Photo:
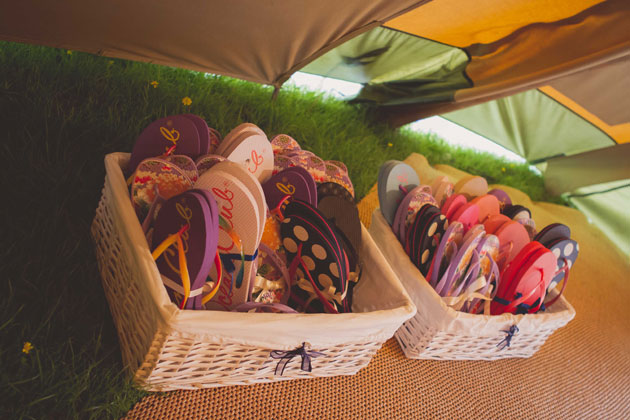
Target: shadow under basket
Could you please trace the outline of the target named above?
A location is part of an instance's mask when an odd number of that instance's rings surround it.
[[[508,313],[500,315],[489,315],[471,314],[457,311],[447,306],[411,261],[378,208],[373,212],[370,233],[406,289],[417,308],[416,315],[404,323],[395,335],[407,358],[419,359],[450,360],[491,360],[520,357],[527,358],[532,356],[555,330],[566,325],[575,315],[575,310],[562,295],[547,311],[534,314],[516,315]]]
[[[353,314],[299,314],[247,313],[201,310],[181,310],[170,301],[131,203],[123,171],[129,159],[129,153],[113,153],[105,157],[106,176],[102,197],[91,227],[104,289],[118,333],[123,363],[134,376],[135,383],[146,390],[162,391],[257,383],[281,380],[354,374],[369,363],[375,353],[416,310],[409,297],[364,227],[361,254],[363,274],[354,291]],[[307,369],[309,360],[313,370]]]

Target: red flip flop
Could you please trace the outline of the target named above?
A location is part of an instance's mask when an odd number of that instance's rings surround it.
[[[529,308],[527,313],[533,313],[538,311],[542,305],[549,283],[556,274],[557,263],[554,254],[538,242],[530,242],[518,255],[504,272],[505,276],[501,281],[505,281],[505,286],[500,288],[502,293],[497,295],[491,306],[491,314],[498,314],[506,312],[516,313],[519,304]],[[537,301],[538,305],[534,306]]]
[[[451,223],[453,216],[458,209],[467,203],[466,199],[463,195],[459,194],[452,194],[445,202],[441,209],[442,212],[447,218]]]
[[[501,214],[488,217],[483,223],[486,231],[489,234],[494,234],[502,225],[511,220],[510,218]]]

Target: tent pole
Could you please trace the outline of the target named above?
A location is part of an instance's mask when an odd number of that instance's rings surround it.
[[[271,100],[274,101],[277,99],[279,91],[280,91],[280,85],[274,85],[274,90],[271,97]]]

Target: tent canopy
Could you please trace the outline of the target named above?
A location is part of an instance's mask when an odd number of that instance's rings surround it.
[[[42,44],[123,58],[189,68],[279,86],[294,72],[303,68],[323,74],[344,74],[346,79],[366,83],[365,99],[384,106],[382,116],[396,125],[540,86],[556,78],[627,55],[629,51],[630,4],[624,0],[476,0],[376,0],[368,3],[358,0],[339,1],[323,0],[315,2],[303,0],[276,2],[190,0],[183,6],[175,2],[132,1],[88,2],[76,0],[47,4],[32,0],[13,2],[3,0],[0,28],[0,39]],[[443,93],[427,99],[420,87],[427,78],[434,84],[447,79],[440,89]],[[335,47],[351,48],[353,60],[339,61],[323,55],[339,55]],[[376,31],[359,42],[353,39],[372,30]],[[421,46],[423,40],[443,46]],[[429,67],[425,63],[425,58],[435,59]],[[466,54],[468,63],[460,62]]]
[[[184,4],[144,0],[97,2],[70,0],[59,3],[1,0],[0,39],[52,46],[221,74],[280,87],[297,70],[364,84],[355,100],[373,104],[376,117],[397,126],[438,113],[503,145],[534,163],[544,162],[548,187],[553,193],[574,192],[577,201],[582,188],[614,182],[628,179],[628,147],[620,147],[630,141],[630,3],[626,0],[436,0],[313,1],[299,0],[282,2],[191,0]],[[598,196],[589,191],[590,202]]]

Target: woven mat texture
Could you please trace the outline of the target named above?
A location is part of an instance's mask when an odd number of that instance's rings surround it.
[[[522,192],[505,187],[514,202],[530,207],[539,228],[556,220],[571,226],[573,237],[579,241],[581,254],[573,268],[565,295],[577,312],[575,319],[552,335],[538,353],[528,359],[507,359],[490,362],[462,361],[426,361],[406,359],[394,338],[387,341],[368,366],[354,376],[313,379],[155,394],[145,397],[126,415],[127,419],[342,419],[490,418],[549,419],[588,418],[629,419],[630,413],[630,261],[576,210],[545,203],[533,203]],[[439,174],[447,174],[454,182],[466,174],[448,166],[429,167],[423,156],[415,154],[406,159],[419,173],[422,182],[429,181]],[[362,222],[369,227],[372,212],[379,204],[374,187],[359,205]]]

